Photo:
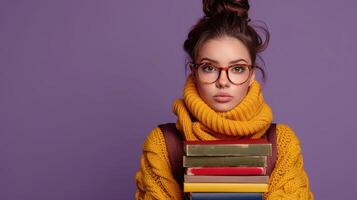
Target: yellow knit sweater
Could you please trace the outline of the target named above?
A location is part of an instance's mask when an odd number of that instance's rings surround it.
[[[234,108],[227,112],[216,112],[209,107],[199,96],[191,76],[189,76],[184,87],[183,98],[175,101],[173,105],[173,111],[177,116],[177,121],[176,126],[183,135],[186,140],[213,140],[231,138],[239,138],[243,136],[253,138],[260,138],[270,126],[273,116],[271,109],[265,102],[258,82],[254,81],[243,100]],[[287,199],[296,200],[302,200],[313,199],[313,194],[310,190],[308,177],[303,167],[303,158],[301,152],[300,143],[298,139],[291,128],[284,124],[277,124],[276,128],[278,157],[269,181],[269,192],[264,193],[264,199],[269,200]],[[155,199],[160,200],[182,200],[183,196],[182,190],[174,178],[172,173],[164,138],[160,129],[156,127],[147,137],[143,145],[143,152],[141,158],[141,165],[135,176],[137,188],[136,193],[136,199],[143,200]]]

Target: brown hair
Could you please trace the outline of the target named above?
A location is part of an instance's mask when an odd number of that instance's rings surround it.
[[[193,26],[188,34],[188,36],[183,45],[184,49],[193,63],[201,46],[208,40],[225,36],[229,36],[240,40],[248,49],[253,66],[262,72],[263,81],[265,81],[265,73],[263,69],[255,64],[257,56],[265,64],[258,54],[266,49],[269,41],[269,31],[264,26],[254,26],[250,25],[250,20],[248,16],[249,4],[248,0],[202,0],[203,4],[203,11],[205,15]],[[264,36],[264,41],[257,31],[257,30],[261,30]]]

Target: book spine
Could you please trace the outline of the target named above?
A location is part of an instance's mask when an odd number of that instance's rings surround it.
[[[190,157],[184,156],[183,159],[183,166],[186,167],[232,167],[236,166],[257,167],[266,167],[267,157],[265,156],[251,156],[229,157],[207,157],[209,156]]]
[[[207,145],[203,145],[194,144],[190,145],[186,145],[184,149],[187,156],[246,156],[250,155],[259,156],[271,156],[272,154],[272,145],[270,144],[225,144]]]
[[[191,183],[238,183],[268,183],[269,181],[269,176],[202,176],[188,175],[184,175],[184,182]]]
[[[261,193],[219,193],[204,193],[206,192],[201,193],[197,193],[193,192],[195,193],[191,193],[191,200],[240,200],[238,199],[245,200],[263,200],[263,194]]]
[[[189,175],[213,175],[211,176],[218,175],[265,175],[266,173],[266,168],[264,167],[188,167],[190,168],[186,168],[186,174]]]
[[[262,183],[188,183],[184,182],[184,192],[268,192],[268,184]]]

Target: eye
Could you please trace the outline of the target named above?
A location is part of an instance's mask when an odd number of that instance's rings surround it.
[[[246,67],[241,65],[235,65],[237,66],[233,66],[231,69],[232,72],[235,73],[242,73],[246,71]]]
[[[215,68],[212,64],[206,63],[208,64],[203,64],[201,67],[202,71],[207,72],[207,73],[216,71],[216,66]]]

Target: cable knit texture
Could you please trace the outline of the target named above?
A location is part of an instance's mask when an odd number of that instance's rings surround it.
[[[186,140],[213,140],[233,138],[261,138],[272,122],[273,116],[271,109],[265,102],[261,90],[260,84],[256,81],[249,87],[247,94],[239,104],[231,110],[226,112],[217,112],[211,109],[200,97],[191,76],[189,76],[186,81],[183,93],[183,99],[175,100],[173,104],[173,111],[177,116],[177,121],[176,126],[180,131]],[[277,137],[277,141],[278,157],[275,168],[272,173],[269,182],[269,191],[264,194],[264,199],[269,200],[287,199],[296,200],[300,200],[313,199],[313,194],[310,190],[308,177],[303,167],[303,158],[301,152],[300,143],[293,130],[286,125],[282,124],[278,124],[276,129]],[[179,185],[174,179],[169,161],[164,138],[160,129],[156,127],[148,136],[143,145],[143,153],[141,157],[141,165],[135,176],[137,188],[136,193],[136,199],[145,200],[151,199],[164,200],[183,200],[183,195],[182,190]]]

